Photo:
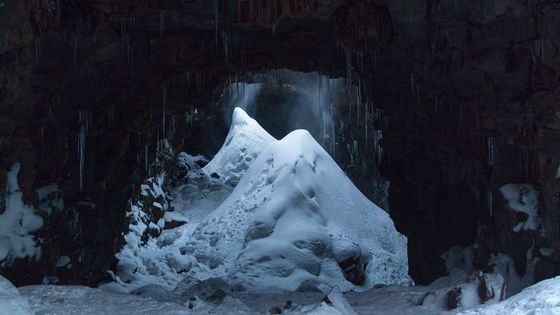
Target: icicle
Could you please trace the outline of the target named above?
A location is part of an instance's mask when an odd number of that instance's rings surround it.
[[[35,40],[35,53],[36,65],[40,64],[39,63],[41,48],[41,43],[39,38],[38,38],[36,39]]]
[[[85,154],[86,140],[89,128],[90,122],[90,114],[88,110],[84,112],[80,111],[78,113],[79,124],[80,128],[78,136],[79,165],[79,178],[80,192],[84,191],[83,190],[85,165]]]
[[[176,130],[175,127],[176,129],[176,120],[175,116],[171,116],[173,117],[170,119],[172,119],[171,132],[169,136],[169,138],[173,138],[174,135]]]
[[[163,38],[165,30],[165,10],[160,10],[160,39],[164,39]]]
[[[495,150],[496,142],[494,137],[488,137],[487,141],[488,153],[488,164],[489,166],[493,166],[494,165],[495,157]]]
[[[144,149],[144,160],[145,170],[147,173],[148,169],[148,150],[149,148],[148,144],[145,144]]]
[[[374,147],[375,153],[376,151],[378,165],[380,165],[382,161],[383,155],[383,149],[380,145],[380,139],[381,141],[383,137],[382,130],[375,130],[373,135],[374,137]]]
[[[218,40],[219,22],[219,0],[214,0],[213,3],[214,11],[214,15],[215,33],[215,38],[216,50],[217,52],[218,44]]]
[[[488,190],[487,201],[488,208],[490,217],[492,218],[493,214],[493,195],[491,190]]]
[[[68,138],[66,135],[65,140],[65,155],[64,164],[67,165],[69,156],[68,152],[69,152],[68,142]]]
[[[365,148],[366,147],[367,149],[368,145],[368,125],[366,122],[364,130]]]
[[[162,110],[162,138],[165,138],[166,136],[166,84],[164,80],[163,85],[163,91]]]
[[[352,54],[350,50],[346,49],[345,48],[345,52],[346,70],[346,75],[348,87],[348,90],[350,90],[350,86],[352,85]]]
[[[59,25],[60,22],[60,0],[56,0],[57,16],[57,21]]]
[[[78,44],[76,35],[74,35],[74,70],[77,70],[77,56]]]

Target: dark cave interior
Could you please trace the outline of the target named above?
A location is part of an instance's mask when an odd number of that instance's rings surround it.
[[[25,203],[40,206],[38,188],[55,182],[60,192],[46,197],[51,201],[63,196],[64,208],[43,216],[44,226],[34,234],[41,239],[41,259],[16,259],[0,264],[1,273],[17,285],[41,283],[45,277],[56,277],[60,283],[94,285],[111,280],[106,270],[116,270],[116,254],[128,227],[126,208],[146,178],[170,165],[146,166],[148,160],[161,159],[160,140],[166,138],[175,151],[213,156],[228,132],[232,108],[247,101],[246,110],[278,140],[294,129],[307,128],[366,196],[390,213],[398,231],[408,237],[409,273],[417,284],[428,284],[447,272],[442,255],[453,246],[476,245],[473,260],[477,269],[488,270],[493,254],[509,254],[519,275],[527,272],[527,251],[540,258],[534,267],[535,281],[560,274],[560,76],[560,2],[535,0],[486,1],[400,0],[326,0],[292,1],[270,0],[146,0],[3,0],[0,17],[0,190],[5,191],[7,174],[16,161],[22,166],[18,178]],[[538,213],[543,222],[541,230],[512,231],[512,226],[527,220],[527,215],[511,210],[499,190],[508,183],[529,184],[538,191]],[[56,261],[63,255],[76,262],[72,268],[57,268]],[[0,196],[0,214],[4,212],[6,199]],[[542,255],[541,247],[553,249],[552,255]]]

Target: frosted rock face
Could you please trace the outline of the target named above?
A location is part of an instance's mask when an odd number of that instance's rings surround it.
[[[20,294],[17,288],[13,286],[13,284],[2,276],[0,276],[0,314],[21,315],[30,315],[35,313],[32,312],[28,302]]]
[[[237,183],[252,162],[267,145],[276,140],[267,132],[253,119],[247,115],[248,114],[239,107],[234,109],[230,130],[222,147],[212,160],[203,168],[208,174],[215,173],[227,180]]]
[[[304,289],[308,286],[318,288],[337,286],[343,290],[371,288],[374,284],[410,284],[407,266],[406,238],[395,230],[394,224],[386,213],[361,194],[332,159],[306,130],[296,130],[281,140],[271,142],[251,165],[235,189],[222,205],[198,225],[194,231],[189,245],[198,262],[207,265],[207,271],[227,279],[229,283],[251,290],[266,290],[270,286],[287,290]],[[231,144],[236,142],[236,137],[228,137]]]

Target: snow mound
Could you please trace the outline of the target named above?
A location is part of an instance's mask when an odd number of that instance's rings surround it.
[[[241,108],[238,107],[234,109],[231,126],[228,134],[222,147],[214,157],[203,169],[209,174],[215,173],[227,180],[237,183],[252,162],[267,145],[276,140],[267,132]]]
[[[21,315],[26,315],[35,314],[32,312],[28,302],[21,296],[17,288],[13,286],[13,284],[2,276],[0,276],[0,314]]]
[[[500,303],[481,307],[464,311],[458,314],[469,315],[480,314],[489,315],[498,314],[521,315],[531,314],[534,315],[553,315],[560,314],[560,276],[542,281],[528,288]]]
[[[409,284],[407,261],[406,237],[397,232],[388,214],[370,201],[355,187],[336,163],[313,138],[306,130],[295,130],[281,140],[271,142],[251,165],[235,189],[220,207],[197,225],[187,246],[188,250],[196,259],[201,271],[226,280],[232,286],[247,290],[285,289],[289,290],[317,288],[324,290],[336,286],[343,290],[365,290],[377,284]],[[239,138],[227,136],[226,144],[235,144]],[[231,158],[226,161],[234,168]],[[233,116],[241,116],[239,111]]]

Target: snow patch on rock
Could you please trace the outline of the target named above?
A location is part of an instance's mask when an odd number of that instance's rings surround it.
[[[42,227],[43,223],[43,218],[35,213],[35,209],[30,205],[25,204],[22,199],[23,194],[20,189],[17,178],[20,168],[20,163],[15,163],[7,174],[5,197],[6,206],[4,212],[0,214],[0,264],[9,263],[11,260],[24,258],[39,259],[41,254],[41,249],[33,233]]]
[[[500,191],[511,209],[517,212],[521,212],[527,214],[528,218],[516,225],[513,229],[516,233],[522,230],[538,230],[541,224],[541,220],[538,214],[538,200],[539,194],[533,185],[527,184],[513,184],[512,183],[501,186]]]

